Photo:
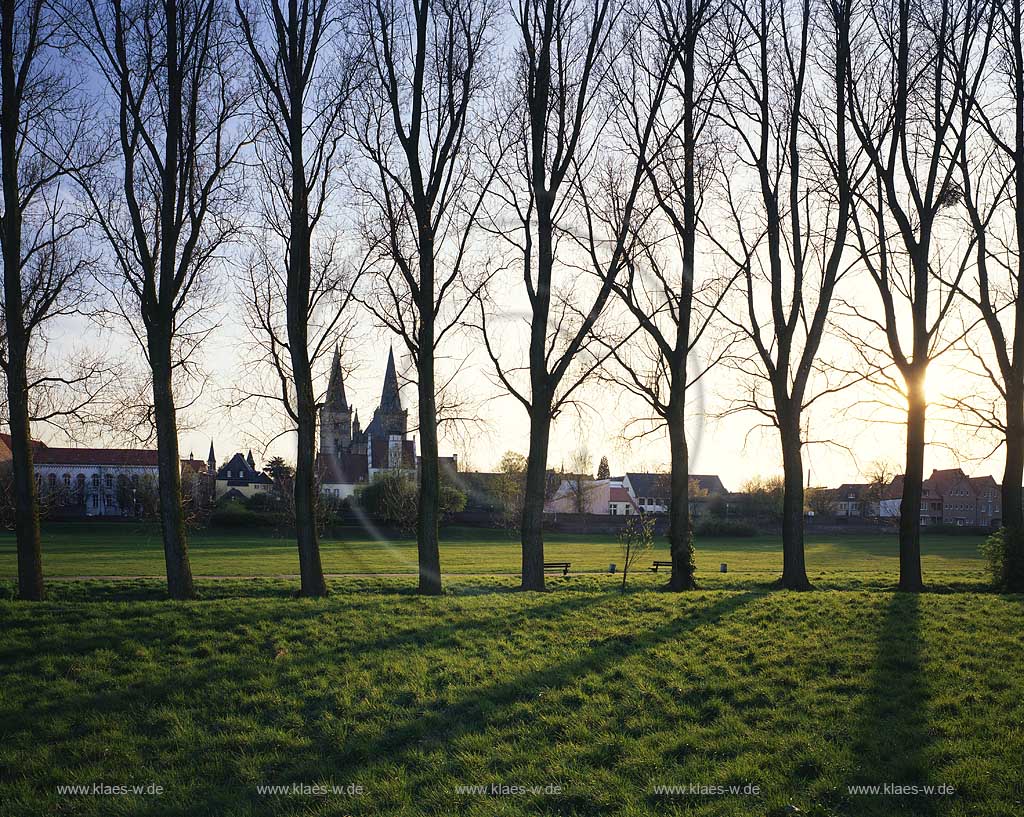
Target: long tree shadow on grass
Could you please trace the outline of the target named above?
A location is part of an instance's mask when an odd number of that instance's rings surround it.
[[[850,747],[855,766],[845,788],[838,794],[843,813],[860,817],[889,817],[896,814],[912,817],[924,817],[944,813],[943,806],[950,798],[919,790],[948,782],[932,778],[927,759],[930,738],[926,710],[929,695],[921,658],[920,595],[895,592],[887,608],[878,634],[876,658],[863,705],[857,714]],[[917,795],[907,792],[885,791],[886,786],[919,786]],[[854,787],[877,787],[878,793],[854,794]]]
[[[183,685],[201,690],[209,683],[219,655],[230,654],[242,640],[265,642],[263,653],[270,663],[280,647],[270,636],[282,634],[285,638],[310,620],[323,618],[326,613],[315,604],[291,606],[276,610],[272,628],[267,628],[247,607],[198,605],[204,617],[196,622],[185,608],[158,604],[145,607],[145,613],[135,613],[142,625],[133,633],[132,642],[165,654],[170,646],[181,650],[173,660],[181,665],[173,676],[130,691],[116,688],[100,690],[84,689],[24,712],[10,725],[13,731],[27,729],[40,718],[71,708],[82,711],[123,712],[135,706],[144,708],[174,692]],[[425,626],[389,627],[381,637],[353,638],[354,632],[339,627],[333,634],[334,640],[320,640],[317,661],[325,660],[325,649],[343,660],[430,645],[434,647],[456,646],[461,633],[472,632],[484,640],[498,637],[530,621],[541,621],[575,615],[603,602],[617,599],[605,592],[541,597],[545,603],[524,606],[506,617],[471,618],[437,621]],[[78,667],[97,651],[115,649],[120,637],[110,634],[108,614],[104,607],[88,605],[84,611],[75,611],[76,638],[68,644],[61,635],[49,632],[49,626],[41,622],[21,644],[0,646],[0,663],[12,666],[23,661],[21,669],[36,672],[48,654],[60,653],[65,674],[73,675]],[[215,619],[219,635],[211,644],[209,626]],[[247,667],[248,672],[263,672],[267,667],[256,662]],[[331,618],[344,620],[346,609],[331,610]]]
[[[348,779],[383,762],[414,766],[421,752],[444,747],[463,735],[482,733],[492,726],[503,726],[517,702],[540,700],[588,674],[607,671],[624,660],[704,626],[711,625],[762,594],[750,593],[696,600],[688,612],[646,629],[601,636],[600,629],[561,652],[558,638],[537,646],[539,650],[553,650],[549,664],[477,689],[465,684],[453,690],[454,698],[433,701],[426,710],[396,700],[385,731],[346,741],[319,729],[321,715],[336,707],[336,697],[313,695],[306,699],[302,719],[308,726],[313,752],[299,751],[272,773],[277,780],[304,781],[343,772]],[[101,677],[77,691],[27,708],[16,717],[13,732],[23,737],[48,722],[48,715],[59,716],[66,711],[105,713],[112,720],[135,717],[183,688],[195,690],[198,703],[209,690],[210,701],[198,707],[202,714],[217,721],[238,716],[239,704],[222,697],[226,672],[244,683],[264,675],[275,659],[265,648],[248,657],[246,665],[224,664],[220,657],[236,643],[269,632],[261,627],[251,632],[240,609],[202,606],[191,613],[187,607],[147,606],[144,617],[150,619],[152,632],[138,641],[162,650],[171,639],[188,654],[205,646],[201,637],[215,617],[225,638],[208,646],[209,654],[146,683],[125,688],[110,687]],[[509,630],[522,634],[529,621],[573,619],[585,606],[619,602],[607,593],[555,597],[514,610],[514,616],[462,625],[482,642]],[[248,799],[251,813],[292,813],[305,808],[299,803],[273,803],[245,793],[254,790],[239,779],[231,788],[223,785],[234,773],[221,752],[217,778],[196,779],[190,791],[181,791],[182,803],[201,801]],[[445,641],[453,633],[452,622],[438,622],[406,632],[386,634],[383,639],[366,639],[359,648],[367,651],[404,649],[407,644],[446,648]],[[87,637],[75,641],[75,648],[85,651],[103,648],[103,608],[90,606]],[[316,674],[333,646],[322,643],[290,669]],[[249,703],[241,712],[279,730],[281,712],[264,704],[255,709]],[[277,630],[317,614],[317,605],[298,605],[276,620]],[[140,729],[158,743],[167,743],[167,723],[150,723],[148,716],[140,718],[128,734]],[[62,737],[58,720],[44,739],[73,744],[78,737]],[[139,803],[139,813],[158,813],[157,803]],[[186,627],[189,619],[201,609],[201,627]],[[331,612],[336,620],[344,617],[343,607]],[[11,646],[5,652],[22,654],[22,646]],[[38,676],[37,667],[26,665],[21,669]],[[287,687],[293,674],[277,676]],[[90,731],[93,727],[84,721],[75,728]],[[245,632],[224,631],[233,623]],[[184,717],[186,722],[193,707],[187,705]],[[413,780],[414,788],[426,784]],[[258,660],[266,652],[266,664]]]
[[[461,737],[485,732],[489,727],[503,723],[508,709],[518,703],[536,701],[543,694],[546,698],[587,674],[608,669],[631,657],[647,651],[666,641],[678,638],[700,627],[714,624],[756,599],[765,597],[762,593],[748,592],[728,596],[686,616],[678,616],[658,626],[639,632],[613,635],[590,640],[589,647],[568,660],[557,661],[508,680],[470,690],[458,698],[426,711],[419,711],[401,720],[372,739],[354,743],[350,740],[343,745],[324,743],[321,747],[353,780],[363,771],[384,758],[389,762],[403,764],[413,755],[421,758],[424,752],[443,748]],[[292,771],[301,777],[302,769],[296,766]]]

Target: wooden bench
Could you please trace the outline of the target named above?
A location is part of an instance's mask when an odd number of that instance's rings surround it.
[[[649,570],[653,572],[658,572],[659,567],[667,567],[671,568],[673,562],[669,561],[661,561],[655,560]]]
[[[571,564],[570,562],[544,562],[543,567],[544,571],[561,570],[564,576],[568,574]]]

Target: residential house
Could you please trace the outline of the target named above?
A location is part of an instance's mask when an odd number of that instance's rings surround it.
[[[665,473],[628,472],[623,479],[623,486],[629,493],[638,508],[645,512],[660,513],[667,513],[670,505],[670,475]],[[699,517],[704,514],[708,499],[728,493],[720,478],[716,475],[691,474],[689,479],[690,485],[690,508],[692,516]]]
[[[225,498],[243,500],[258,494],[264,494],[270,491],[273,486],[273,480],[257,467],[250,449],[247,455],[237,452],[216,472],[215,483],[215,498],[219,500]],[[213,458],[213,448],[211,443],[210,457]]]
[[[623,477],[614,477],[606,479],[578,478],[564,479],[554,494],[545,504],[544,513],[576,513],[580,512],[599,515],[636,515],[640,510],[630,494],[623,486]]]
[[[923,481],[920,520],[922,526],[946,525],[980,527],[998,527],[1001,522],[1001,500],[1000,487],[993,477],[969,477],[959,468],[947,469],[934,469],[930,477]],[[880,504],[880,515],[898,517],[903,494],[904,477],[900,474],[887,486],[884,499]]]
[[[870,483],[844,483],[834,490],[834,494],[836,513],[836,517],[867,517],[872,518],[879,515],[878,498],[872,495],[874,486]]]

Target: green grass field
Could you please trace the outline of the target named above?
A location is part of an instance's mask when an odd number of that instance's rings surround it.
[[[450,529],[442,549],[446,595],[417,597],[414,576],[332,577],[328,599],[295,599],[295,579],[200,579],[198,602],[169,603],[161,579],[60,581],[55,576],[160,575],[164,564],[155,528],[48,526],[43,537],[50,598],[39,605],[13,601],[15,558],[10,536],[0,545],[0,817],[139,815],[431,816],[652,815],[867,817],[1009,817],[1024,814],[1024,597],[987,593],[976,538],[926,537],[925,578],[933,592],[917,596],[895,594],[896,544],[889,536],[808,539],[809,572],[819,593],[771,591],[781,562],[775,538],[698,542],[700,592],[658,593],[664,578],[639,570],[625,595],[605,569],[622,558],[612,537],[549,536],[548,559],[569,559],[580,574],[551,578],[548,593],[515,593],[519,543],[499,533]],[[196,534],[191,541],[196,575],[267,577],[295,572],[294,546],[273,536]],[[414,571],[414,545],[353,536],[324,542],[324,568],[333,574]]]
[[[1024,666],[1021,655],[1024,598],[967,592],[900,595],[874,591],[776,592],[737,576],[735,587],[678,595],[654,592],[654,577],[646,576],[624,597],[607,576],[557,577],[544,595],[512,592],[514,578],[454,578],[445,597],[417,597],[411,578],[337,579],[328,600],[292,599],[295,582],[263,579],[213,582],[203,602],[162,602],[160,581],[54,583],[51,600],[39,605],[0,600],[0,814],[9,815],[516,815],[782,815],[790,805],[809,815],[1007,817],[1024,814]],[[58,786],[162,786],[158,794],[69,794]],[[849,786],[919,786],[918,794],[857,794]],[[261,793],[260,786],[320,786],[327,794]],[[491,786],[524,787],[495,795]]]
[[[92,524],[48,525],[43,536],[44,568],[49,576],[161,576],[165,568],[158,528],[151,526]],[[199,531],[190,538],[192,568],[196,575],[235,576],[275,576],[297,574],[297,554],[292,540],[263,533],[224,533]],[[897,543],[894,535],[820,537],[809,534],[806,547],[809,575],[819,579],[837,574],[890,573],[895,577],[898,570]],[[355,528],[343,540],[327,538],[322,542],[323,566],[327,573],[415,573],[416,549],[414,541],[377,538]],[[450,574],[515,573],[520,569],[520,546],[514,535],[499,531],[454,528],[442,531],[441,568]],[[697,541],[697,566],[701,575],[715,573],[724,561],[732,572],[767,576],[781,570],[780,537]],[[976,536],[924,536],[923,545],[925,573],[941,579],[956,575],[978,580],[984,568]],[[610,563],[623,561],[615,537],[553,534],[546,537],[545,555],[549,561],[571,561],[573,572],[606,572]],[[0,576],[16,576],[14,536],[7,532],[0,537]],[[667,559],[667,544],[661,539],[652,558]]]

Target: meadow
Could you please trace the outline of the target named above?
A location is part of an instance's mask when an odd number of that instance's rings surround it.
[[[733,585],[676,596],[655,592],[655,577],[644,577],[624,596],[607,575],[554,578],[547,594],[514,593],[512,578],[453,578],[444,597],[418,598],[407,578],[337,579],[327,600],[292,599],[295,582],[261,579],[211,582],[203,602],[166,603],[159,581],[52,583],[50,601],[33,605],[0,600],[0,724],[0,813],[14,815],[551,815],[777,815],[1010,817],[1022,813],[1024,599],[971,592],[900,595],[868,589],[789,594],[734,576]],[[59,786],[161,786],[161,794],[70,794]],[[919,786],[917,794],[863,794],[851,786]]]
[[[162,576],[165,568],[158,527],[151,524],[50,524],[43,530],[43,565],[48,576]],[[192,533],[189,544],[193,571],[198,576],[289,576],[297,573],[297,557],[293,540],[270,531],[226,532],[203,530]],[[324,537],[321,547],[324,570],[328,574],[416,573],[416,547],[413,539],[393,538],[356,528],[343,531],[341,537]],[[895,573],[898,569],[898,548],[895,535],[824,535],[808,533],[806,547],[809,574],[819,579],[836,574]],[[520,545],[513,532],[468,528],[447,528],[442,531],[441,568],[449,574],[515,574],[521,567]],[[781,570],[781,553],[778,536],[698,540],[696,561],[700,575],[714,574],[725,561],[730,571],[764,578]],[[984,566],[978,550],[979,536],[927,535],[922,539],[924,572],[946,579],[955,576],[981,579]],[[619,543],[612,535],[548,534],[544,554],[549,561],[571,561],[573,572],[607,572],[610,563],[622,564]],[[0,577],[16,575],[16,552],[12,533],[0,533]],[[660,538],[650,560],[668,558],[666,543]]]
[[[664,577],[638,571],[625,594],[603,569],[621,558],[611,537],[553,537],[548,558],[563,553],[587,573],[551,577],[547,593],[516,592],[517,543],[499,534],[450,530],[441,555],[449,574],[443,597],[419,597],[413,576],[333,576],[328,599],[296,599],[297,581],[267,576],[295,571],[291,543],[265,536],[193,536],[194,572],[235,578],[198,580],[200,601],[168,602],[159,578],[51,582],[46,603],[14,602],[8,539],[0,561],[0,815],[141,815],[430,816],[645,815],[868,817],[1009,817],[1024,814],[1024,658],[1024,597],[985,592],[976,541],[958,536],[926,539],[926,577],[932,591],[918,596],[892,593],[895,545],[885,537],[809,540],[808,557],[817,593],[773,591],[778,545],[770,540],[709,541],[699,548],[701,590],[680,595],[658,592]],[[162,563],[154,531],[50,529],[43,541],[50,575],[159,575]],[[410,544],[353,537],[325,543],[325,566],[332,572],[403,572]],[[716,573],[718,560],[730,562],[730,573]]]

